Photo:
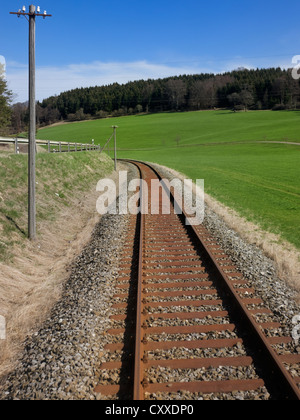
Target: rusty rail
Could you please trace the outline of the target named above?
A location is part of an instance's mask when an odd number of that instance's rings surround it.
[[[144,226],[145,224],[144,213],[142,210],[140,217],[140,224],[139,228],[140,232],[139,249],[138,276],[137,306],[136,324],[135,343],[135,360],[134,373],[133,400],[143,400],[143,388],[142,384],[143,380],[143,370],[142,363],[143,353],[141,344],[142,342],[142,332],[143,318],[142,313],[143,309],[143,305],[142,301],[143,297],[143,255],[144,233]],[[141,183],[140,192],[140,205],[142,209],[144,205],[143,194],[143,188]],[[143,180],[143,173],[139,167],[140,177]]]
[[[280,399],[300,400],[299,378],[292,378],[283,363],[300,363],[300,355],[294,354],[279,356],[271,346],[281,343],[288,343],[292,341],[290,337],[267,337],[264,331],[281,325],[273,322],[258,322],[253,318],[257,313],[272,314],[267,308],[248,309],[248,305],[264,304],[258,297],[248,297],[255,290],[247,288],[247,282],[209,234],[204,227],[183,226],[188,215],[183,211],[182,216],[174,215],[168,218],[141,215],[138,224],[140,229],[137,280],[137,293],[134,357],[134,370],[132,374],[133,400],[144,400],[146,392],[150,394],[159,392],[226,393],[236,391],[255,390],[264,386],[279,389]],[[166,367],[172,369],[196,369],[214,366],[250,366],[254,364],[262,368],[259,377],[252,379],[209,381],[174,382],[171,378],[168,382],[154,383],[147,379],[146,370],[157,367]],[[250,356],[163,360],[150,360],[147,355],[149,351],[177,348],[198,349],[231,347],[240,344],[253,350]],[[190,340],[148,341],[149,335],[172,334],[203,334],[215,333],[222,334],[223,330],[236,332],[237,338],[201,339]],[[207,317],[228,317],[229,323],[211,323],[188,326],[182,325],[157,327],[151,325],[150,319],[168,320],[175,319],[186,321],[193,319],[203,319]],[[149,182],[154,175],[160,179],[160,174],[148,165],[136,162],[132,162],[138,167],[142,178]],[[221,307],[224,303],[226,310],[191,312],[186,311],[180,312],[172,308],[183,307],[204,308],[208,305]],[[108,395],[120,393],[120,385],[100,385],[96,387],[96,392]],[[100,367],[104,369],[121,367],[121,362],[111,362]],[[125,330],[117,328],[107,332],[113,335],[123,334]],[[152,312],[148,309],[160,308],[165,308],[166,312]],[[120,286],[123,290],[128,287],[126,276]],[[121,349],[123,345],[111,345],[110,349]],[[173,301],[168,299],[175,296],[181,300]],[[122,293],[116,297],[126,297],[127,293]],[[171,193],[173,205],[178,206]],[[142,191],[140,204],[143,205]],[[159,300],[151,302],[151,297]],[[211,298],[205,299],[208,294]]]

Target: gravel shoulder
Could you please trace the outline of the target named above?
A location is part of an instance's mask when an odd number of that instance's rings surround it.
[[[91,241],[85,248],[73,265],[71,275],[64,289],[63,296],[53,309],[50,317],[39,331],[34,334],[25,344],[25,349],[21,362],[14,372],[7,378],[1,393],[1,399],[39,400],[96,399],[92,389],[96,386],[97,368],[99,361],[99,356],[105,344],[105,333],[109,324],[110,308],[110,303],[115,292],[114,281],[118,275],[116,268],[118,264],[118,256],[122,247],[122,240],[126,225],[126,217],[111,216],[104,216],[99,224],[95,227]]]
[[[128,216],[110,215],[104,215],[95,227],[90,241],[69,267],[70,276],[63,287],[63,291],[59,300],[54,306],[48,318],[39,330],[27,338],[24,345],[24,351],[16,368],[2,382],[0,389],[0,400],[83,400],[96,399],[97,395],[92,392],[97,383],[97,373],[105,344],[107,343],[106,332],[110,325],[111,306],[113,301],[113,296],[116,292],[115,283],[118,276],[119,256],[124,245]],[[130,169],[128,178],[136,177],[136,172]]]
[[[113,323],[109,318],[114,313],[112,305],[119,273],[120,255],[126,241],[126,234],[129,223],[129,215],[105,215],[95,227],[90,242],[72,264],[70,277],[66,283],[60,300],[53,308],[50,316],[40,329],[27,339],[23,355],[17,368],[4,381],[0,389],[0,400],[95,400],[101,397],[92,390],[98,384],[100,363],[106,361],[104,346],[110,341],[106,333]],[[260,249],[247,243],[207,206],[204,223],[243,274],[253,285],[266,304],[272,311],[278,322],[282,323],[285,334],[290,335],[293,327],[291,318],[300,313],[300,306],[295,302],[298,293],[277,277],[276,264],[264,255]],[[164,168],[163,175],[170,179],[175,175]],[[131,168],[129,180],[137,175]],[[292,348],[292,352],[299,352],[299,348]]]

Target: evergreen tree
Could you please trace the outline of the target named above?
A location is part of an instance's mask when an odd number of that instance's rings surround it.
[[[288,109],[300,107],[300,81],[292,78],[290,71],[277,68],[249,70],[242,68],[237,70],[218,75],[207,74],[184,75],[154,80],[141,80],[127,83],[123,85],[116,83],[109,85],[74,89],[46,99],[39,104],[38,115],[40,125],[46,125],[62,119],[76,120],[92,118],[104,118],[110,115],[130,115],[141,112],[153,112],[199,110],[216,108],[235,108],[235,110],[260,109]],[[2,78],[1,82],[4,86],[5,105],[9,104],[9,93]],[[9,112],[6,106],[6,113],[1,111],[1,115],[6,116],[6,122],[9,118]]]

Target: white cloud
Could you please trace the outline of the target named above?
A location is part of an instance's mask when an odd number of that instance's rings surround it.
[[[0,76],[3,75],[1,76],[5,75],[6,67],[6,61],[4,56],[0,55]]]
[[[36,73],[36,83],[37,99],[41,100],[50,96],[75,88],[106,85],[117,82],[121,84],[136,80],[153,78],[154,79],[183,74],[192,74],[209,71],[208,70],[195,67],[183,66],[169,66],[161,64],[153,64],[146,61],[128,62],[113,62],[107,63],[96,61],[88,64],[72,64],[60,67],[58,66],[49,67],[37,66]],[[28,73],[27,66],[13,62],[7,62],[7,78],[9,86],[16,96],[15,101],[23,102],[27,100]]]

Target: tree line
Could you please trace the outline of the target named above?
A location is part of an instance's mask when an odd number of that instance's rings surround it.
[[[291,70],[284,70],[277,68],[250,70],[241,68],[234,71],[217,75],[211,74],[185,75],[154,80],[153,79],[130,82],[122,85],[116,83],[109,85],[74,89],[46,99],[41,102],[37,102],[37,124],[41,127],[63,120],[76,121],[88,119],[105,118],[109,116],[117,116],[132,115],[142,113],[154,113],[172,111],[183,111],[202,110],[218,108],[228,108],[238,111],[270,109],[278,110],[289,109],[298,109],[300,105],[300,87],[299,80],[294,80],[291,75]],[[26,130],[28,123],[28,105],[19,103],[13,105],[10,109],[10,132],[17,133]]]

